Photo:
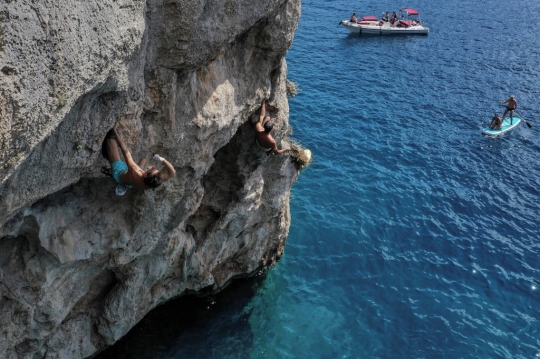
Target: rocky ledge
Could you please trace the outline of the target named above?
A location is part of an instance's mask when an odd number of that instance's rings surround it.
[[[119,0],[59,1],[7,0],[0,5],[0,358],[83,358],[91,356],[117,341],[151,309],[185,293],[218,290],[237,277],[250,275],[274,264],[282,255],[289,228],[289,193],[300,171],[288,154],[267,156],[255,145],[252,118],[265,96],[274,107],[275,137],[283,148],[290,133],[286,92],[286,65],[284,56],[291,44],[300,13],[300,0]],[[157,153],[175,165],[177,175],[155,190],[131,190],[123,197],[115,196],[115,181],[102,175],[99,168],[107,163],[101,156],[101,141],[117,120],[126,144],[137,159]]]

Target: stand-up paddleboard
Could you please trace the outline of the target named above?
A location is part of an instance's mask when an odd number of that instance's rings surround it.
[[[501,128],[500,130],[495,130],[488,127],[484,128],[482,131],[482,133],[487,135],[496,136],[511,130],[518,126],[521,122],[522,121],[519,117],[515,116],[512,119],[512,123],[510,126],[510,118],[507,118],[502,121]]]

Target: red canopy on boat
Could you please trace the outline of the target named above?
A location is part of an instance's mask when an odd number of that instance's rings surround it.
[[[419,15],[419,11],[409,8],[405,8],[403,9],[401,10],[405,12],[409,15]]]
[[[363,21],[378,21],[378,18],[375,16],[362,16],[361,19]]]

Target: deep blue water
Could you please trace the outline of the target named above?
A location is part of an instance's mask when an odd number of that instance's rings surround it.
[[[540,36],[532,25],[540,12],[539,0],[463,0],[459,2],[416,0],[401,4],[388,0],[374,2],[351,0],[304,0],[300,25],[288,56],[289,78],[299,84],[301,93],[290,101],[293,137],[313,151],[314,161],[293,187],[291,229],[284,257],[266,276],[237,284],[218,296],[202,300],[194,298],[171,302],[143,321],[115,350],[115,357],[140,358],[540,358],[540,288],[540,246],[538,225],[540,180],[538,95],[540,91]],[[337,23],[355,11],[358,15],[377,15],[402,5],[417,8],[431,31],[428,37],[370,37],[351,35]],[[480,135],[493,113],[504,109],[497,103],[513,93],[519,101],[518,113],[534,126],[530,131],[523,125],[496,140]]]

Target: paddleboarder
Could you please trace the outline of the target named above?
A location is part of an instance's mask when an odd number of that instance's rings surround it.
[[[507,100],[499,102],[501,103],[499,104],[507,104],[507,106],[504,111],[503,113],[502,120],[504,120],[506,116],[507,113],[510,112],[510,125],[512,125],[514,110],[516,110],[518,106],[517,100],[516,100],[514,95],[511,95]]]
[[[495,113],[493,117],[489,126],[492,129],[496,130],[500,130],[501,128],[502,120],[500,116],[496,113]]]

